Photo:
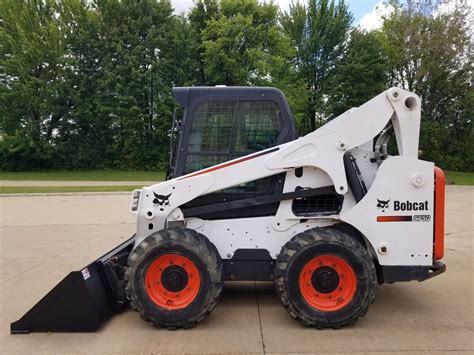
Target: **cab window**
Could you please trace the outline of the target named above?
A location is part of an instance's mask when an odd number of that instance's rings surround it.
[[[277,105],[272,101],[206,101],[197,106],[193,114],[191,131],[188,144],[187,155],[184,170],[185,174],[224,162],[245,155],[268,148],[277,144],[278,136],[281,129],[281,116]]]

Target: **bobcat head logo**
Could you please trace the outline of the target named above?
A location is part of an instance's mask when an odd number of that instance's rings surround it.
[[[387,210],[389,207],[389,205],[390,199],[385,201],[378,199],[377,200],[377,207],[383,210],[381,211],[384,212],[386,208]]]
[[[159,195],[154,192],[153,193],[155,197],[153,201],[154,204],[158,204],[160,206],[164,206],[169,205],[169,198],[171,195],[171,193],[167,195]]]

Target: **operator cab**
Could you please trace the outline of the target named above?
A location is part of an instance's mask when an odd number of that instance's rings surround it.
[[[184,111],[181,116],[175,109],[171,136],[169,169],[167,175],[168,179],[177,177],[294,140],[298,137],[291,112],[284,94],[276,88],[260,87],[220,87],[183,87],[173,88],[173,96]],[[199,197],[185,205],[184,212],[187,208],[271,194],[281,193],[284,184],[285,174],[279,174]],[[246,208],[241,211],[241,217],[251,217],[275,214],[278,203],[254,208]],[[223,211],[210,215],[200,215],[196,217],[210,219],[227,218],[228,212]],[[235,211],[230,213],[235,217]]]

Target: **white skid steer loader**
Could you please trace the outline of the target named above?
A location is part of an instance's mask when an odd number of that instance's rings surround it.
[[[72,272],[11,327],[11,333],[26,333],[34,331],[93,331],[116,310],[128,302],[143,318],[157,326],[172,329],[192,327],[206,318],[216,305],[225,280],[274,280],[277,295],[290,315],[305,325],[320,328],[337,328],[354,323],[360,316],[364,316],[374,299],[376,284],[415,280],[422,281],[446,271],[441,261],[444,250],[444,174],[433,163],[417,159],[420,124],[420,98],[414,94],[398,88],[391,88],[359,107],[348,111],[306,136],[298,138],[287,102],[283,94],[275,88],[239,87],[193,87],[173,89],[174,97],[184,110],[180,118],[175,110],[171,135],[171,148],[168,180],[133,192],[130,209],[137,214],[137,233],[127,241],[81,270]],[[397,139],[389,155],[388,142],[391,134]]]

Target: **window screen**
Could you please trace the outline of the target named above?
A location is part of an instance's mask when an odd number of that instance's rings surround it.
[[[276,145],[281,126],[280,112],[277,105],[272,101],[206,101],[197,106],[194,112],[191,131],[189,139],[187,156],[184,170],[185,174],[211,166]]]

